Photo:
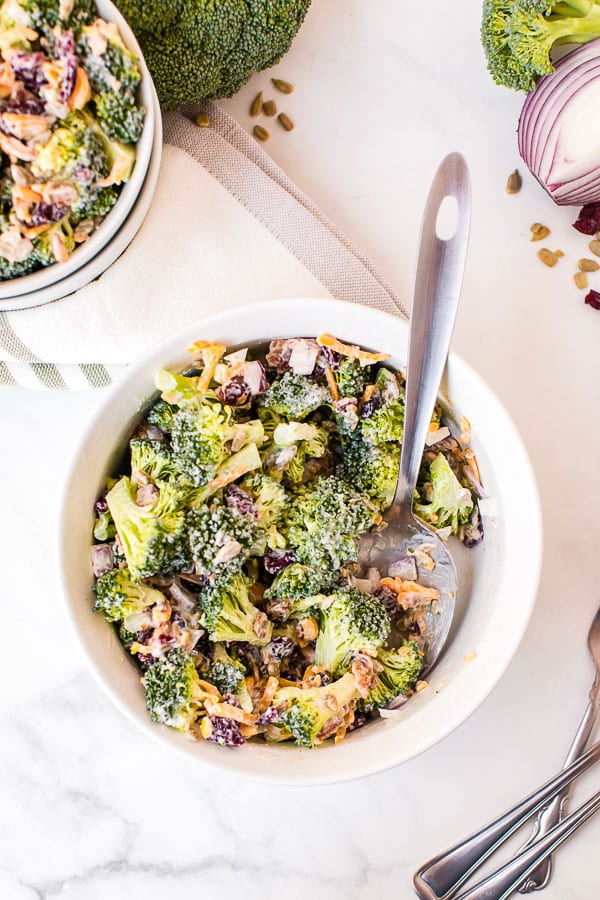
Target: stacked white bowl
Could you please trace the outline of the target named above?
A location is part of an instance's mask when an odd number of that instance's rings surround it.
[[[134,238],[142,223],[151,203],[159,173],[162,143],[162,123],[157,95],[138,43],[131,29],[119,11],[110,0],[96,0],[98,15],[107,20],[116,23],[125,45],[139,57],[142,77],[139,88],[139,101],[146,111],[143,131],[136,148],[136,161],[131,178],[123,187],[115,205],[87,242],[78,246],[66,262],[54,264],[31,274],[0,283],[0,312],[35,307],[69,295],[96,278],[121,255]]]

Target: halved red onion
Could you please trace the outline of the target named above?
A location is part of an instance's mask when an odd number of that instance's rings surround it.
[[[548,194],[560,205],[579,205],[600,200],[600,117],[596,114],[600,104],[600,38],[574,50],[558,62],[553,73],[543,77],[525,101],[518,125],[518,149],[525,163]]]

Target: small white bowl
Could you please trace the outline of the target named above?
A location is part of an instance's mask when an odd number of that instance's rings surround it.
[[[406,361],[407,323],[369,308],[332,301],[294,299],[246,306],[227,310],[194,323],[156,345],[132,365],[107,396],[79,445],[67,480],[60,526],[60,562],[67,614],[94,675],[120,710],[148,735],[200,764],[257,780],[288,784],[325,784],[366,776],[406,761],[441,740],[469,716],[493,689],[516,651],[532,611],[540,573],[542,526],[535,480],[524,447],[505,409],[476,373],[456,355],[449,358],[448,393],[456,413],[468,416],[473,426],[472,444],[482,470],[483,484],[497,507],[493,518],[484,519],[486,534],[483,543],[469,552],[455,542],[449,543],[459,569],[459,607],[447,649],[431,674],[428,688],[414,695],[406,705],[387,717],[372,721],[338,745],[328,742],[310,751],[288,743],[269,745],[256,741],[232,751],[204,741],[193,743],[172,729],[152,723],[146,711],[139,673],[108,623],[93,611],[91,552],[94,502],[116,466],[140,412],[154,391],[154,373],[160,368],[182,369],[187,363],[186,348],[196,339],[218,340],[230,346],[284,337],[332,332],[343,340],[391,353],[390,364],[399,369]]]
[[[3,301],[41,290],[61,281],[87,264],[114,236],[128,217],[141,191],[149,166],[156,130],[161,128],[160,112],[155,101],[155,90],[139,45],[129,25],[114,4],[108,0],[96,0],[99,15],[103,18],[116,23],[126,46],[138,56],[140,61],[141,81],[138,89],[140,102],[146,111],[143,132],[136,146],[136,160],[131,178],[121,189],[117,202],[87,242],[78,246],[66,262],[53,264],[28,275],[6,281],[0,282],[0,309],[15,308],[3,305]],[[54,296],[63,296],[60,291]]]

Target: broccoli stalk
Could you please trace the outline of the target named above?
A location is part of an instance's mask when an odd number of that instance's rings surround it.
[[[417,680],[423,665],[422,656],[415,641],[406,641],[400,648],[388,650],[380,647],[376,658],[383,668],[378,675],[376,683],[365,699],[358,702],[359,708],[364,711],[370,711],[376,708],[382,708],[388,706],[395,697],[401,694],[405,694],[412,690]]]
[[[417,515],[436,529],[450,527],[453,534],[457,533],[459,526],[469,521],[474,505],[470,490],[461,485],[444,455],[440,452],[429,466],[432,490],[432,500],[427,503],[415,502],[414,510]]]
[[[315,650],[315,664],[324,666],[335,676],[348,669],[355,655],[362,652],[374,656],[387,639],[390,629],[389,617],[381,601],[375,596],[363,593],[355,589],[344,589],[333,593],[333,601],[324,611]]]
[[[309,748],[319,743],[335,731],[338,725],[342,725],[345,716],[358,696],[356,681],[352,674],[348,673],[338,680],[325,686],[306,689],[291,687],[280,688],[275,694],[272,704],[274,708],[286,707],[277,720],[277,727],[287,736],[294,738],[298,745]]]
[[[202,688],[193,657],[186,655],[179,649],[172,649],[153,663],[144,675],[143,683],[147,708],[153,721],[168,725],[184,733],[192,732],[197,721],[205,712],[203,705],[207,692]]]
[[[199,604],[202,611],[202,623],[212,641],[244,641],[257,646],[263,646],[270,642],[272,631],[272,623],[268,621],[265,615],[253,606],[248,594],[248,589],[244,576],[239,573],[227,580],[222,579],[200,591]]]
[[[161,592],[142,583],[137,583],[132,580],[130,572],[125,567],[111,570],[98,578],[95,585],[96,597],[94,609],[103,612],[107,620],[111,622],[122,622],[130,617],[143,612],[150,607],[158,603],[163,604],[165,599]]]
[[[553,49],[563,44],[584,43],[600,37],[600,4],[589,0],[484,0],[481,34],[489,71],[495,81],[510,88],[527,92],[533,89],[539,77],[552,72],[554,68],[550,56]]]

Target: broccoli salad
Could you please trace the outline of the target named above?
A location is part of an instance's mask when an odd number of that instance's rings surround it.
[[[141,76],[137,57],[125,47],[116,25],[98,17],[94,0],[4,0],[0,7],[0,218],[0,281],[22,276],[57,262],[65,262],[78,244],[86,242],[119,198],[120,186],[130,178],[135,163],[136,145],[142,133],[145,112],[135,99]]]
[[[368,531],[386,527],[383,516],[395,493],[403,428],[404,378],[384,365],[387,354],[368,352],[323,333],[318,338],[277,339],[262,353],[199,340],[190,348],[195,360],[185,374],[161,370],[155,379],[159,393],[130,438],[126,461],[96,503],[92,564],[95,577],[95,609],[117,628],[120,639],[139,667],[150,718],[196,738],[235,748],[252,738],[312,747],[331,737],[337,743],[384,708],[396,708],[423,687],[424,617],[440,594],[418,582],[418,568],[433,563],[426,550],[394,561],[387,573],[358,569],[357,540]],[[438,406],[430,426],[415,499],[414,512],[444,538],[454,535],[470,548],[484,537],[477,503],[483,492],[466,419],[457,428]]]

